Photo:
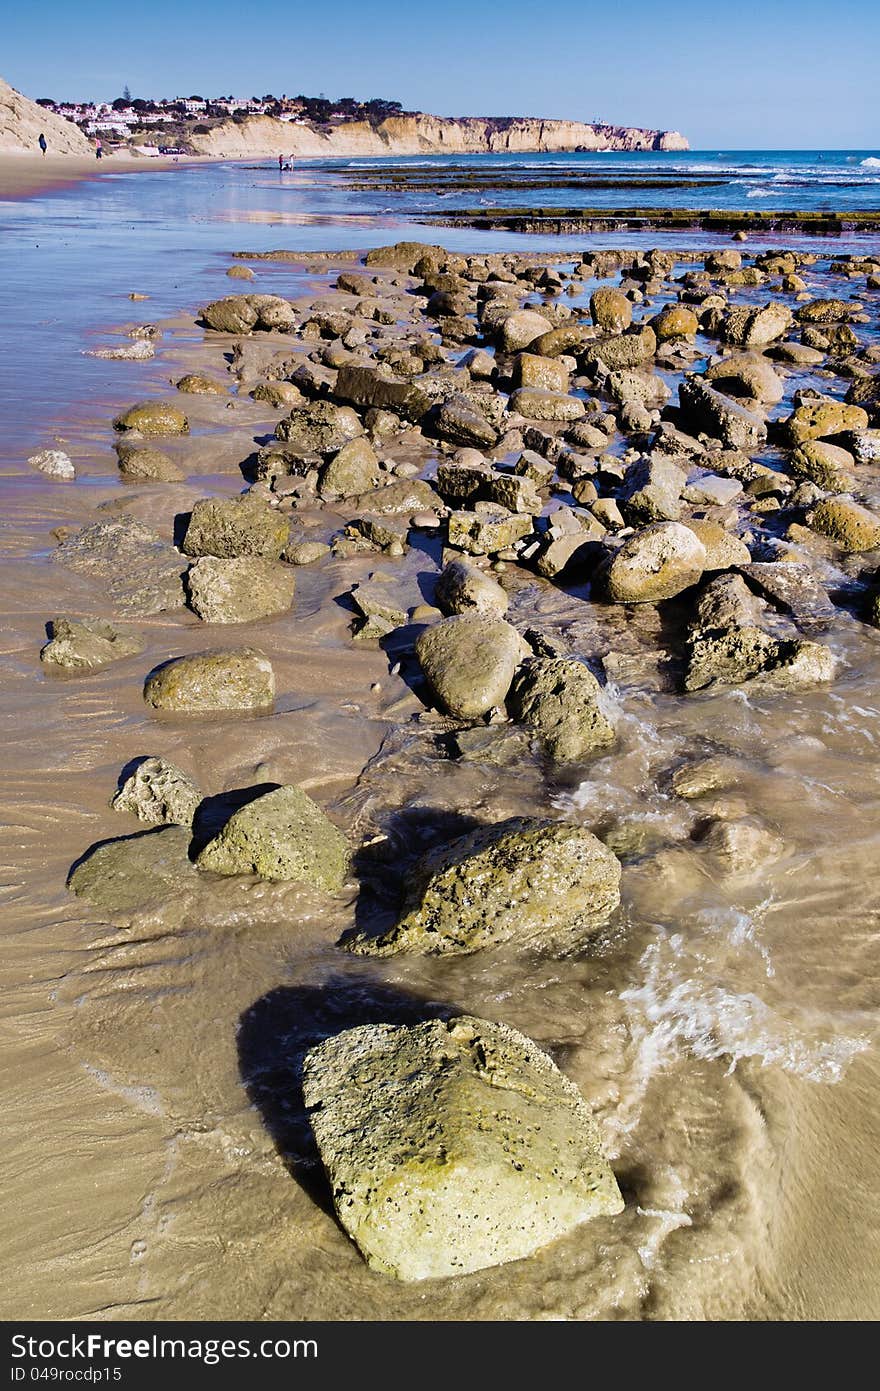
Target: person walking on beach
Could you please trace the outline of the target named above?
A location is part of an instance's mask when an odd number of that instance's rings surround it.
[[[278,162],[279,172],[283,172],[284,163],[282,154],[279,154],[278,158]]]
[[[99,160],[102,158],[103,154],[102,142],[100,138],[96,138],[95,149],[96,159]]]
[[[45,157],[47,149],[47,141],[44,133],[41,133],[38,140],[38,144],[41,150],[42,156]]]

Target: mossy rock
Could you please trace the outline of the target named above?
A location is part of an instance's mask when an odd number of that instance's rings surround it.
[[[253,874],[270,881],[296,881],[331,892],[341,890],[348,871],[349,847],[345,837],[310,797],[296,785],[286,785],[263,794],[239,809],[197,857],[198,867],[224,875]]]

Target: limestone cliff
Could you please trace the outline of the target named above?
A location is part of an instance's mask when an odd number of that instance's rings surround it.
[[[568,121],[521,117],[489,118],[449,118],[420,114],[390,117],[374,127],[366,122],[349,122],[324,131],[259,115],[239,123],[227,121],[201,136],[192,136],[192,146],[199,154],[222,158],[285,156],[303,157],[407,155],[420,154],[559,152],[579,150],[688,150],[688,141],[678,132],[577,123]]]
[[[41,133],[45,134],[49,155],[87,155],[92,152],[93,146],[73,123],[43,108],[24,96],[0,78],[0,154],[26,154],[39,155],[38,139]]]

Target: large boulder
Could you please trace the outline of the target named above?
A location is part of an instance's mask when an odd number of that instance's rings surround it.
[[[394,377],[383,373],[373,366],[345,362],[339,369],[333,393],[338,400],[351,403],[365,409],[375,408],[393,412],[404,419],[417,423],[433,405],[434,398],[414,381]]]
[[[210,623],[238,623],[258,620],[282,613],[290,609],[295,589],[295,577],[291,568],[274,560],[253,556],[227,559],[205,556],[196,561],[187,574],[186,582],[190,607],[204,621]]]
[[[515,386],[567,394],[569,383],[569,373],[564,364],[559,361],[558,357],[541,355],[534,352],[523,352],[515,360],[513,376]]]
[[[340,1222],[372,1268],[405,1281],[450,1277],[524,1258],[589,1219],[618,1213],[624,1207],[615,1178],[603,1155],[597,1127],[579,1092],[537,1045],[510,1027],[466,1016],[411,1025],[366,1024],[329,1038],[306,1054],[303,1091]]]
[[[375,451],[364,435],[348,441],[334,456],[321,473],[321,494],[326,497],[348,497],[362,493],[378,485],[380,478],[379,462]]]
[[[854,485],[854,475],[855,459],[849,451],[820,439],[804,440],[790,455],[789,464],[790,471],[798,477],[807,479],[826,491],[838,493],[845,492]]]
[[[731,308],[726,315],[722,327],[722,335],[725,340],[738,346],[760,348],[782,337],[791,326],[793,319],[792,313],[786,304],[771,301],[761,308],[745,305]]]
[[[40,660],[45,665],[71,671],[90,671],[102,668],[111,662],[140,653],[144,647],[144,640],[140,634],[118,629],[114,625],[98,619],[86,619],[78,620],[67,617],[60,617],[52,620],[50,641],[41,649]]]
[[[113,422],[114,429],[120,432],[133,432],[146,437],[182,435],[189,432],[189,423],[184,413],[175,405],[159,401],[135,404],[115,418]]]
[[[656,352],[657,344],[656,334],[649,324],[625,333],[588,344],[584,356],[584,363],[588,370],[595,371],[599,369],[610,370],[625,369],[639,366],[653,358]]]
[[[225,875],[253,874],[267,880],[301,882],[333,893],[342,887],[348,870],[349,848],[346,839],[311,798],[296,785],[285,785],[255,798],[236,811],[215,837],[201,850],[196,861],[199,868]]]
[[[109,602],[119,611],[131,615],[145,616],[183,606],[186,601],[181,577],[186,564],[179,552],[139,521],[126,515],[88,525],[63,542],[52,554],[51,561],[99,581]]]
[[[151,824],[167,824],[190,826],[202,799],[199,790],[188,776],[172,762],[161,757],[152,756],[139,759],[128,776],[122,782],[111,801],[111,806],[114,810],[131,813],[144,822]]]
[[[543,315],[532,309],[519,309],[505,317],[501,326],[501,344],[506,353],[518,353],[552,329],[552,324]]]
[[[193,506],[181,547],[186,555],[193,557],[213,556],[222,559],[245,557],[262,557],[278,560],[289,538],[290,525],[287,517],[277,508],[246,494],[231,498],[208,498],[197,501]]]
[[[275,686],[273,669],[268,659],[254,649],[240,648],[208,651],[172,659],[151,673],[146,680],[143,693],[146,704],[155,709],[176,713],[197,714],[225,711],[243,711],[268,708],[274,700]]]
[[[770,405],[776,404],[781,401],[784,393],[784,383],[773,367],[771,362],[759,353],[735,353],[710,366],[704,373],[705,380],[712,383],[715,389],[730,395],[748,398]]]
[[[460,719],[474,719],[503,704],[518,664],[529,652],[518,631],[502,619],[475,612],[449,617],[425,630],[416,641],[416,654],[433,695],[444,710]]]
[[[566,822],[515,818],[495,825],[480,828],[427,855],[410,876],[407,901],[399,922],[380,937],[358,936],[345,943],[357,954],[384,957],[407,951],[425,955],[468,953],[509,942],[520,951],[563,954],[581,949],[584,942],[608,921],[620,902],[620,864],[615,855],[586,828]]]
[[[317,400],[307,406],[294,408],[288,416],[277,424],[275,431],[276,437],[290,446],[291,450],[305,456],[326,456],[339,450],[350,440],[363,434],[363,426],[356,412],[349,406],[341,406],[325,400]]]
[[[828,538],[847,553],[858,553],[872,550],[880,546],[880,515],[846,497],[834,497],[823,500],[808,514],[807,521],[811,529]]]
[[[255,328],[259,316],[251,295],[237,295],[225,297],[209,304],[202,312],[202,318],[209,327],[221,332],[237,334],[248,334]]]
[[[507,699],[508,711],[515,720],[530,727],[540,739],[550,757],[558,762],[569,762],[584,758],[597,748],[606,747],[615,741],[615,732],[609,716],[609,704],[597,680],[585,665],[575,658],[538,658],[524,663],[515,677]]]
[[[700,429],[718,438],[729,448],[747,450],[759,448],[766,439],[767,431],[765,422],[757,415],[723,393],[715,389],[702,377],[695,374],[686,374],[679,387],[679,400],[682,411]]]
[[[665,521],[678,521],[681,514],[681,496],[687,481],[687,473],[670,459],[660,455],[641,459],[628,469],[621,494],[621,505],[623,513],[629,523],[636,525]]]
[[[604,586],[609,599],[621,603],[655,603],[674,597],[699,581],[706,566],[706,549],[692,530],[673,520],[649,526],[629,537],[611,557],[604,575]]]
[[[796,446],[808,440],[826,438],[847,431],[857,431],[865,429],[869,423],[867,412],[859,406],[848,404],[813,391],[797,392],[793,411],[783,424],[783,428],[790,442]]]
[[[667,342],[694,336],[699,328],[699,321],[695,313],[686,305],[679,303],[669,303],[650,321],[658,342]]]

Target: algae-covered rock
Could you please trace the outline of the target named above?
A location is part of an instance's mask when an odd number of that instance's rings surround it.
[[[321,496],[337,496],[348,497],[362,493],[376,486],[380,480],[379,461],[374,449],[364,435],[348,441],[334,456],[324,469],[321,476]]]
[[[448,618],[423,631],[416,643],[416,653],[431,690],[443,709],[461,719],[474,719],[503,704],[517,665],[529,651],[518,632],[502,619],[483,615],[477,611]]]
[[[308,1051],[304,1067],[304,1095],[340,1222],[373,1269],[406,1281],[454,1276],[524,1258],[587,1220],[620,1212],[624,1205],[590,1111],[576,1088],[535,1043],[505,1025],[464,1016],[407,1026],[368,1024],[343,1032]]]
[[[705,568],[707,572],[724,570],[737,565],[748,565],[751,560],[751,554],[745,543],[718,523],[707,519],[688,519],[684,524],[694,533],[704,546],[706,550]]]
[[[249,334],[257,324],[258,314],[251,295],[238,295],[225,297],[210,304],[202,311],[202,318],[209,327],[221,332],[240,334]]]
[[[359,936],[345,943],[355,954],[388,956],[407,951],[425,955],[469,953],[508,941],[523,952],[539,951],[559,954],[575,951],[608,920],[620,902],[620,865],[614,854],[583,826],[521,817],[473,831],[426,856],[411,877],[406,908],[398,923],[380,937]]]
[[[793,411],[783,424],[783,428],[792,444],[799,445],[808,440],[823,439],[847,431],[865,429],[869,423],[867,412],[859,406],[848,404],[816,392],[798,392]]]
[[[453,560],[445,567],[438,580],[435,591],[435,601],[445,615],[452,616],[475,611],[490,616],[503,617],[508,608],[509,602],[507,594],[500,584],[489,574],[463,560]]]
[[[136,432],[143,436],[171,436],[189,433],[189,424],[186,416],[179,408],[172,404],[159,401],[135,404],[114,419],[113,426],[119,432],[127,431]]]
[[[605,332],[622,332],[628,328],[632,322],[632,304],[621,291],[612,287],[600,287],[592,293],[590,300],[590,313],[593,323]]]
[[[190,826],[202,799],[199,790],[188,776],[172,762],[161,757],[144,757],[138,761],[129,775],[120,785],[110,804],[114,810],[131,813],[144,822],[152,824]]]
[[[152,708],[173,712],[198,714],[231,710],[243,711],[271,707],[275,692],[274,675],[270,661],[258,651],[247,648],[208,651],[172,659],[149,675],[144,686],[144,701]]]
[[[836,675],[837,663],[833,653],[823,644],[798,638],[777,639],[753,623],[723,629],[694,632],[689,641],[684,687],[689,692],[723,686],[736,686],[749,681],[776,690],[795,690],[829,682]]]
[[[450,514],[447,523],[447,533],[449,544],[472,555],[491,555],[512,546],[516,541],[530,534],[533,528],[533,517],[529,514],[513,513],[501,505],[483,504],[475,511],[455,511]]]
[[[311,798],[296,785],[279,787],[256,798],[236,811],[222,829],[202,850],[197,858],[198,867],[225,875],[254,874],[266,880],[302,882],[332,892],[341,888],[347,875],[349,850],[346,839]]]
[[[60,616],[52,621],[50,641],[41,649],[40,659],[43,664],[71,671],[86,671],[99,669],[111,662],[140,653],[144,647],[144,641],[140,634],[118,629],[114,625],[98,619],[74,619]]]
[[[538,658],[524,663],[515,677],[507,700],[508,710],[514,719],[529,726],[539,737],[551,758],[559,762],[568,762],[584,758],[593,751],[613,743],[616,733],[609,717],[609,704],[597,680],[583,663],[574,658]]]
[[[565,393],[528,386],[524,386],[517,389],[510,398],[510,409],[531,420],[556,421],[568,422],[580,419],[585,413],[584,402],[579,398]]]
[[[722,392],[714,389],[704,378],[693,374],[687,374],[679,386],[679,400],[682,411],[700,429],[718,438],[730,448],[747,450],[759,448],[766,439],[767,431],[765,423],[759,416]]]
[[[199,559],[191,566],[186,579],[190,607],[203,621],[211,623],[242,623],[276,615],[289,610],[294,595],[295,577],[289,566],[258,556],[250,556],[228,559],[206,556]]]
[[[784,383],[771,364],[761,353],[733,353],[707,368],[704,378],[724,393],[751,399],[771,405],[780,402],[784,394]]]
[[[843,550],[849,553],[859,553],[880,547],[880,515],[857,503],[853,499],[841,496],[827,499],[821,502],[808,514],[807,523],[815,531],[829,538]]]
[[[542,315],[533,309],[519,309],[505,317],[501,326],[501,341],[505,352],[518,353],[553,328],[552,324]]]
[[[78,896],[87,900],[94,908],[111,916],[146,911],[169,899],[178,899],[197,888],[199,876],[188,857],[190,831],[180,826],[166,826],[158,829],[95,845],[72,870],[68,879],[68,888]]]
[[[100,581],[108,601],[122,613],[144,616],[184,606],[185,600],[182,578],[185,562],[177,550],[136,519],[126,516],[89,524],[63,542],[51,556],[53,562]]]
[[[803,442],[792,454],[789,463],[792,473],[799,477],[808,479],[826,491],[843,492],[853,485],[854,456],[846,450],[821,439],[810,439]]]
[[[223,384],[202,374],[194,373],[189,373],[180,378],[176,383],[176,389],[183,394],[204,395],[227,395],[227,389]]]
[[[206,498],[197,501],[193,506],[182,543],[184,553],[191,557],[212,556],[223,559],[256,556],[278,560],[289,538],[290,526],[288,518],[277,508],[246,495],[230,498]]]
[[[745,347],[761,348],[782,337],[791,325],[793,316],[787,305],[772,301],[759,309],[749,305],[738,306],[728,311],[722,327],[722,335],[726,341]]]
[[[608,370],[625,369],[639,366],[655,356],[657,345],[657,339],[653,328],[649,325],[644,325],[639,328],[631,330],[619,335],[588,344],[584,356],[585,364],[589,370],[595,370],[600,366]]]
[[[304,407],[295,407],[286,418],[279,422],[275,431],[276,437],[303,455],[329,455],[339,450],[350,440],[363,434],[363,426],[355,411],[349,406],[341,406],[327,400],[317,400]]]
[[[662,522],[645,528],[627,539],[613,555],[604,576],[604,583],[609,599],[621,603],[655,603],[674,597],[698,581],[706,566],[706,549],[693,531],[678,522]]]
[[[695,313],[685,305],[680,303],[669,303],[650,321],[658,342],[667,342],[682,338],[691,337],[697,333],[700,324]]]
[[[140,447],[125,443],[119,443],[116,447],[120,475],[127,481],[147,481],[156,482],[179,481],[185,477],[183,470],[170,458],[159,450],[147,447]]]

